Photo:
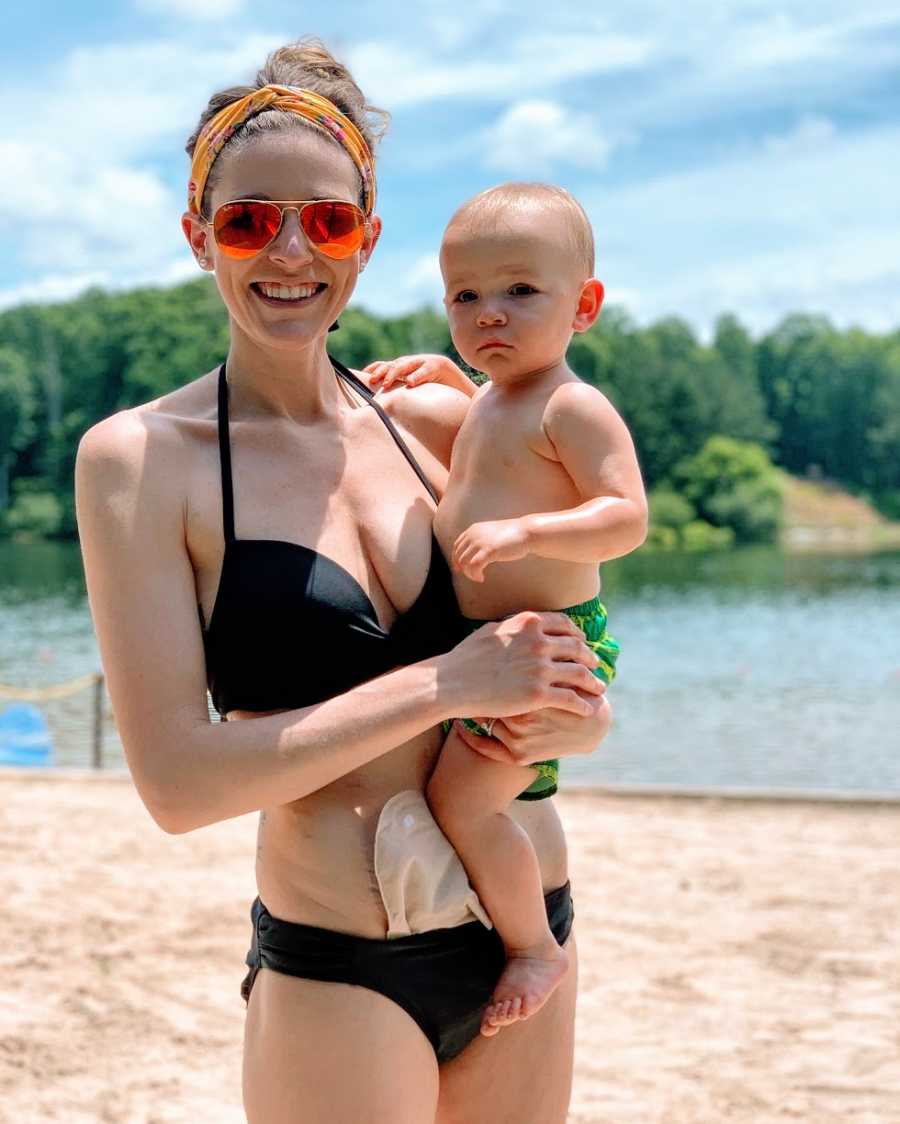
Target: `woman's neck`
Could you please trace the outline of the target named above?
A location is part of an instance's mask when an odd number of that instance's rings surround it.
[[[341,399],[337,379],[327,353],[325,339],[317,339],[309,346],[296,349],[267,349],[233,331],[227,359],[227,378],[236,409],[246,415],[255,414],[282,417],[307,424],[337,413]]]

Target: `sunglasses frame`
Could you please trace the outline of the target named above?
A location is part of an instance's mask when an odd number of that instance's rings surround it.
[[[337,199],[278,200],[247,198],[240,198],[223,202],[215,209],[210,220],[205,220],[205,225],[210,228],[217,246],[224,255],[234,260],[248,260],[267,249],[278,237],[283,227],[286,211],[295,211],[301,230],[314,250],[330,260],[346,260],[361,249],[371,229],[371,225],[363,209],[353,201]],[[255,203],[274,206],[280,210],[280,222],[272,237],[261,247],[250,254],[237,256],[230,253],[229,248],[221,244],[216,236],[215,217],[225,207],[246,203]],[[336,257],[328,253],[309,237],[303,225],[302,212],[310,206],[326,203],[338,203],[354,209],[362,219],[360,228],[363,232],[362,241],[357,249],[342,257]]]

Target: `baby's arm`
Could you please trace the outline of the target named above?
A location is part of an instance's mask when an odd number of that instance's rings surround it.
[[[484,569],[493,562],[516,560],[530,555],[572,562],[603,562],[629,553],[643,543],[647,532],[647,504],[634,446],[629,431],[613,406],[601,392],[582,382],[572,382],[558,388],[548,402],[541,428],[584,500],[569,510],[530,514],[519,518],[473,524],[457,538],[453,552],[453,565],[472,580],[483,581]]]
[[[363,369],[369,377],[369,386],[377,392],[386,391],[398,384],[410,387],[420,386],[430,382],[440,383],[473,397],[478,388],[449,358],[441,354],[417,354],[384,361],[374,361]]]

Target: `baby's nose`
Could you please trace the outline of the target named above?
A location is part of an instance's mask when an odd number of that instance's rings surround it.
[[[485,325],[505,323],[506,319],[505,313],[501,308],[497,307],[484,306],[479,314],[478,324]]]

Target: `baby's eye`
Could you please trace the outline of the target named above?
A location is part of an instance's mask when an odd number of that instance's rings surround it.
[[[530,295],[537,292],[535,288],[529,284],[525,283],[518,283],[509,287],[508,291],[511,296],[523,296]]]
[[[456,302],[461,303],[467,303],[477,299],[477,293],[473,290],[461,290],[455,297]]]

